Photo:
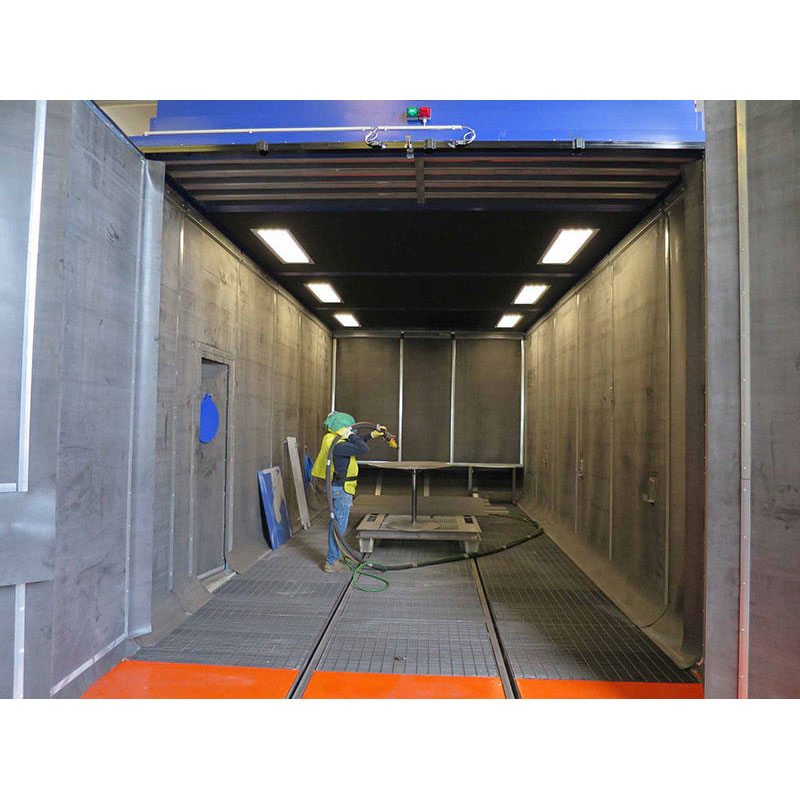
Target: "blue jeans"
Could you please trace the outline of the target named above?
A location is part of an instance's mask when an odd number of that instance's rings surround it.
[[[332,490],[333,506],[336,523],[342,537],[345,535],[348,523],[349,514],[353,501],[353,496],[346,492],[342,486],[333,486]],[[333,563],[342,556],[334,535],[333,521],[329,521],[329,528],[328,551],[326,559],[328,563]]]

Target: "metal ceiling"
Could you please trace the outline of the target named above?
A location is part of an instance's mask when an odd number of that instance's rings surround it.
[[[392,143],[382,150],[362,145],[247,145],[144,148],[149,157],[165,161],[169,183],[313,312],[337,330],[333,311],[352,311],[365,329],[491,330],[503,312],[523,313],[518,329],[528,328],[680,182],[683,166],[703,155],[699,148],[573,143],[480,143],[456,149],[430,141]],[[559,227],[594,227],[600,230],[569,267],[542,267],[537,262]],[[313,259],[312,265],[283,265],[251,231],[259,227],[288,227]],[[341,307],[323,306],[304,287],[308,280],[330,280],[345,301]],[[532,308],[513,307],[512,301],[523,282],[547,282],[552,288]]]
[[[579,149],[507,153],[499,149],[440,149],[410,148],[354,152],[277,152],[274,145],[262,155],[254,148],[226,148],[220,152],[198,153],[159,151],[150,155],[165,160],[168,177],[207,211],[226,212],[272,210],[310,201],[317,208],[327,204],[340,208],[343,201],[379,202],[383,207],[436,206],[454,201],[470,204],[522,201],[525,208],[549,205],[625,211],[646,210],[679,179],[681,166],[697,157],[694,151],[642,149],[635,152],[612,149]]]

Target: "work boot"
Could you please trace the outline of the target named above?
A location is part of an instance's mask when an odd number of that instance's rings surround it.
[[[346,565],[341,559],[337,559],[335,562],[331,563],[325,561],[322,568],[324,572],[328,573],[335,572],[347,569]]]

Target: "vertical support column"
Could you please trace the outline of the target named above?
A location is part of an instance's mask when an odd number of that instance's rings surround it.
[[[740,277],[736,268],[740,257],[740,236],[737,213],[741,200],[737,175],[737,124],[735,103],[731,101],[710,101],[705,104],[707,137],[706,160],[707,353],[706,440],[706,575],[705,618],[705,696],[709,698],[734,698],[739,693],[740,618],[741,512],[741,384]]]
[[[417,518],[417,470],[412,468],[412,494],[411,517],[412,526],[416,522]]]
[[[751,450],[750,347],[750,260],[748,200],[747,149],[747,112],[746,101],[736,101],[736,133],[739,258],[740,396],[740,417],[741,423],[740,446],[740,571],[737,697],[747,699],[748,693],[750,610],[750,570],[751,524],[750,512]]]
[[[336,390],[337,348],[337,340],[334,336],[332,344],[332,355],[331,378],[331,412],[335,411]]]
[[[455,389],[456,367],[456,340],[454,336],[452,339],[451,364],[451,380],[450,403],[450,455],[449,459],[452,464],[454,460],[454,434],[455,428],[454,424],[455,408]]]
[[[665,453],[666,459],[665,482],[664,560],[664,580],[663,595],[665,606],[669,605],[670,594],[671,524],[670,520],[671,500],[671,454],[672,448],[671,433],[672,411],[672,388],[671,323],[672,308],[671,301],[670,222],[669,213],[663,216],[664,246],[665,291],[666,321],[666,340],[667,400],[665,434]]]
[[[27,492],[29,480],[31,410],[32,402],[33,356],[33,345],[39,253],[39,242],[41,221],[45,136],[47,109],[47,101],[36,101],[34,128],[33,163],[32,171],[27,256],[25,299],[22,350],[23,357],[20,396],[18,471],[16,491]]]
[[[26,587],[25,582],[15,585],[15,612],[14,635],[13,670],[12,694],[14,699],[22,699],[24,695],[24,682],[25,604]]]
[[[404,340],[402,334],[399,343],[399,361],[398,410],[398,460],[402,462],[403,442],[403,391],[404,369]]]

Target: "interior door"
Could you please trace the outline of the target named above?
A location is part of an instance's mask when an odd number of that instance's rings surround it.
[[[228,377],[229,368],[226,364],[203,358],[201,366],[200,397],[200,415],[195,443],[195,513],[194,522],[197,553],[196,567],[198,578],[225,568],[227,439]]]

